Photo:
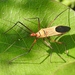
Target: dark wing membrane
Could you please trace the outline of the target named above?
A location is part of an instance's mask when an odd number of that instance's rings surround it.
[[[57,26],[55,30],[58,32],[64,33],[69,31],[71,28],[67,26]]]

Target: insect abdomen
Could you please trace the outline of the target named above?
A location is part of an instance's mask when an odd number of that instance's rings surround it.
[[[52,26],[54,27],[45,28],[40,30],[35,34],[37,34],[37,38],[43,38],[51,36],[57,36],[65,33],[69,31],[71,28],[67,26]]]
[[[57,32],[62,33],[68,32],[71,28],[67,26],[57,26],[55,29]]]

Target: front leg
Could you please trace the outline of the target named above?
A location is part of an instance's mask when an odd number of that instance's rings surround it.
[[[15,57],[10,60],[9,61],[10,64],[13,60],[15,60],[20,57],[29,53],[33,47],[37,40],[36,38],[31,45],[28,51],[19,55]]]

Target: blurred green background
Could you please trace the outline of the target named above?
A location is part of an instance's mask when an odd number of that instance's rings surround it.
[[[75,0],[55,0],[62,3],[70,7],[74,10],[75,10]]]

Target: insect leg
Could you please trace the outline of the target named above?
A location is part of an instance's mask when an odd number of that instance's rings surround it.
[[[40,19],[37,17],[33,18],[24,19],[30,22],[32,21],[28,20],[29,19],[37,19],[38,21],[38,30],[40,30]],[[34,23],[33,21],[32,23]]]
[[[6,33],[16,26],[18,23],[25,27],[26,28],[31,32],[34,32],[25,25],[19,21],[17,21],[11,28],[4,32],[5,33]]]
[[[43,63],[50,55],[50,61],[51,63],[52,51],[47,55],[48,56],[44,58],[40,63],[40,64]]]
[[[40,62],[40,64],[44,62],[50,55],[49,53],[48,56]],[[50,60],[50,62],[51,62],[51,61]]]
[[[45,38],[43,38],[45,45],[50,48],[53,49],[49,41],[48,43]],[[50,55],[50,63],[51,61],[52,53],[52,49],[51,52],[49,54],[42,62],[45,61]],[[47,39],[49,40],[48,37]]]
[[[15,60],[20,57],[24,55],[29,53],[36,42],[37,39],[35,39],[32,44],[29,50],[26,52],[15,57],[8,62],[10,63],[14,60]]]
[[[70,8],[68,8],[66,9],[61,12],[52,20],[48,26],[49,27],[59,16],[60,15],[65,11],[68,9]]]
[[[46,46],[47,46],[52,49],[53,49],[50,43],[45,40],[47,39],[43,38],[43,40]]]
[[[58,52],[57,55],[65,62],[66,62],[61,56]]]
[[[45,39],[46,42],[45,43],[49,48],[54,49],[52,48],[51,47],[50,43],[48,43]],[[57,55],[65,62],[66,62],[60,55],[58,52]],[[51,63],[52,52],[50,54],[50,61]],[[48,40],[50,39],[48,38],[47,38]],[[56,43],[58,43],[57,41]],[[54,42],[55,42],[55,41],[54,40]],[[52,51],[52,50],[51,49],[51,51]]]
[[[6,48],[3,52],[5,52],[14,45],[16,41],[14,41],[11,45]]]
[[[55,39],[54,41],[51,42],[55,42],[59,44],[63,44],[65,47],[65,51],[66,49],[66,44],[61,42],[57,42]],[[58,52],[57,55],[65,62],[66,62],[59,54]],[[67,52],[66,51],[66,53],[67,53]]]
[[[68,16],[68,24],[70,27],[70,9],[69,7]]]
[[[18,41],[22,39],[23,38],[15,40],[12,44],[8,44],[10,45],[2,52],[5,52],[9,49]],[[17,47],[18,47],[18,46],[17,45]],[[23,50],[23,47],[22,48]]]
[[[54,38],[56,39],[52,42],[56,42],[56,43],[64,45],[65,49],[65,53],[68,55],[69,52],[68,51],[66,47],[67,45],[66,44],[62,42],[58,42],[57,39],[61,36],[56,37],[58,38]]]

